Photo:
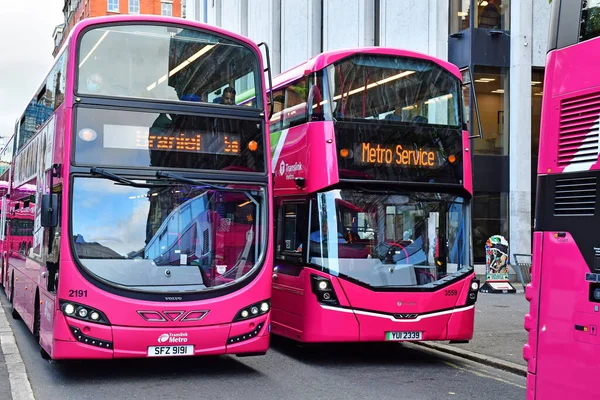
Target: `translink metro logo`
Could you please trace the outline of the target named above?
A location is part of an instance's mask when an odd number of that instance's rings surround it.
[[[182,333],[175,333],[177,334],[169,333],[165,333],[160,335],[157,339],[158,343],[184,343],[188,341],[188,337],[187,339],[188,334],[184,332]]]

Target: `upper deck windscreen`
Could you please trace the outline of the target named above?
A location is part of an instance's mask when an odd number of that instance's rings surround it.
[[[328,100],[331,105],[328,110],[335,120],[380,120],[391,123],[408,123],[415,122],[422,124],[439,125],[457,127],[461,126],[460,89],[460,80],[432,61],[413,58],[383,55],[357,54],[327,67],[326,76],[328,91]]]
[[[262,94],[260,67],[256,53],[240,43],[203,31],[165,26],[141,25],[111,25],[93,29],[84,33],[80,41],[78,51],[78,78],[77,93],[81,95],[94,95],[174,101],[208,102],[236,106],[236,94],[252,90]],[[262,109],[262,97],[258,96],[252,107]]]
[[[379,180],[428,183],[463,184],[462,129],[463,104],[460,80],[448,71],[432,61],[422,59],[376,54],[357,54],[327,67],[323,80],[325,98],[322,111],[325,118],[335,120],[335,133],[340,179]]]

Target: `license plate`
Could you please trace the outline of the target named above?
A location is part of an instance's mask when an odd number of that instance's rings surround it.
[[[148,346],[148,357],[174,356],[179,356],[194,355],[194,345],[187,345],[185,346]]]
[[[386,335],[386,340],[389,341],[395,341],[416,340],[422,340],[422,332],[387,332]]]

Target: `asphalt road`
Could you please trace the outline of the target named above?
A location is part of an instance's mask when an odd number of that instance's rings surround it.
[[[525,378],[409,344],[340,345],[300,347],[291,342],[273,337],[269,353],[264,357],[241,358],[226,356],[219,357],[128,360],[123,361],[47,362],[40,357],[38,344],[23,323],[12,319],[6,298],[2,292],[0,298],[12,328],[25,364],[36,400],[137,399],[298,399],[471,399],[525,399]],[[0,366],[0,377],[4,374]]]

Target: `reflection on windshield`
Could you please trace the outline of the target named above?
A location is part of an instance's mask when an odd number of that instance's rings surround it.
[[[391,122],[444,125],[457,127],[460,123],[461,113],[461,96],[459,79],[443,68],[431,61],[421,59],[395,56],[366,54],[358,54],[329,66],[326,71],[326,79],[328,87],[326,92],[331,100],[331,115],[337,120],[351,119],[380,120]]]
[[[451,274],[463,272],[469,268],[468,233],[466,207],[462,199],[451,195],[418,193],[404,194],[383,194],[346,190],[335,190],[325,193],[319,193],[311,205],[311,218],[309,255],[311,263],[320,266],[329,273],[344,276],[374,287],[427,285]]]
[[[91,30],[82,35],[79,50],[79,70],[78,93],[84,94],[180,101],[207,102],[236,106],[242,100],[236,101],[237,94],[243,94],[249,91],[263,93],[258,80],[261,76],[257,56],[252,50],[236,42],[201,31],[163,26],[139,25],[108,26]],[[252,106],[262,108],[262,98],[258,96]]]
[[[76,178],[74,183],[73,220],[74,250],[84,267],[97,276],[109,282],[139,290],[169,292],[197,291],[229,283],[242,278],[253,269],[263,249],[259,222],[263,208],[263,193],[259,188],[230,191],[208,190],[203,186],[184,184],[157,184],[147,189],[120,184],[104,179]]]

